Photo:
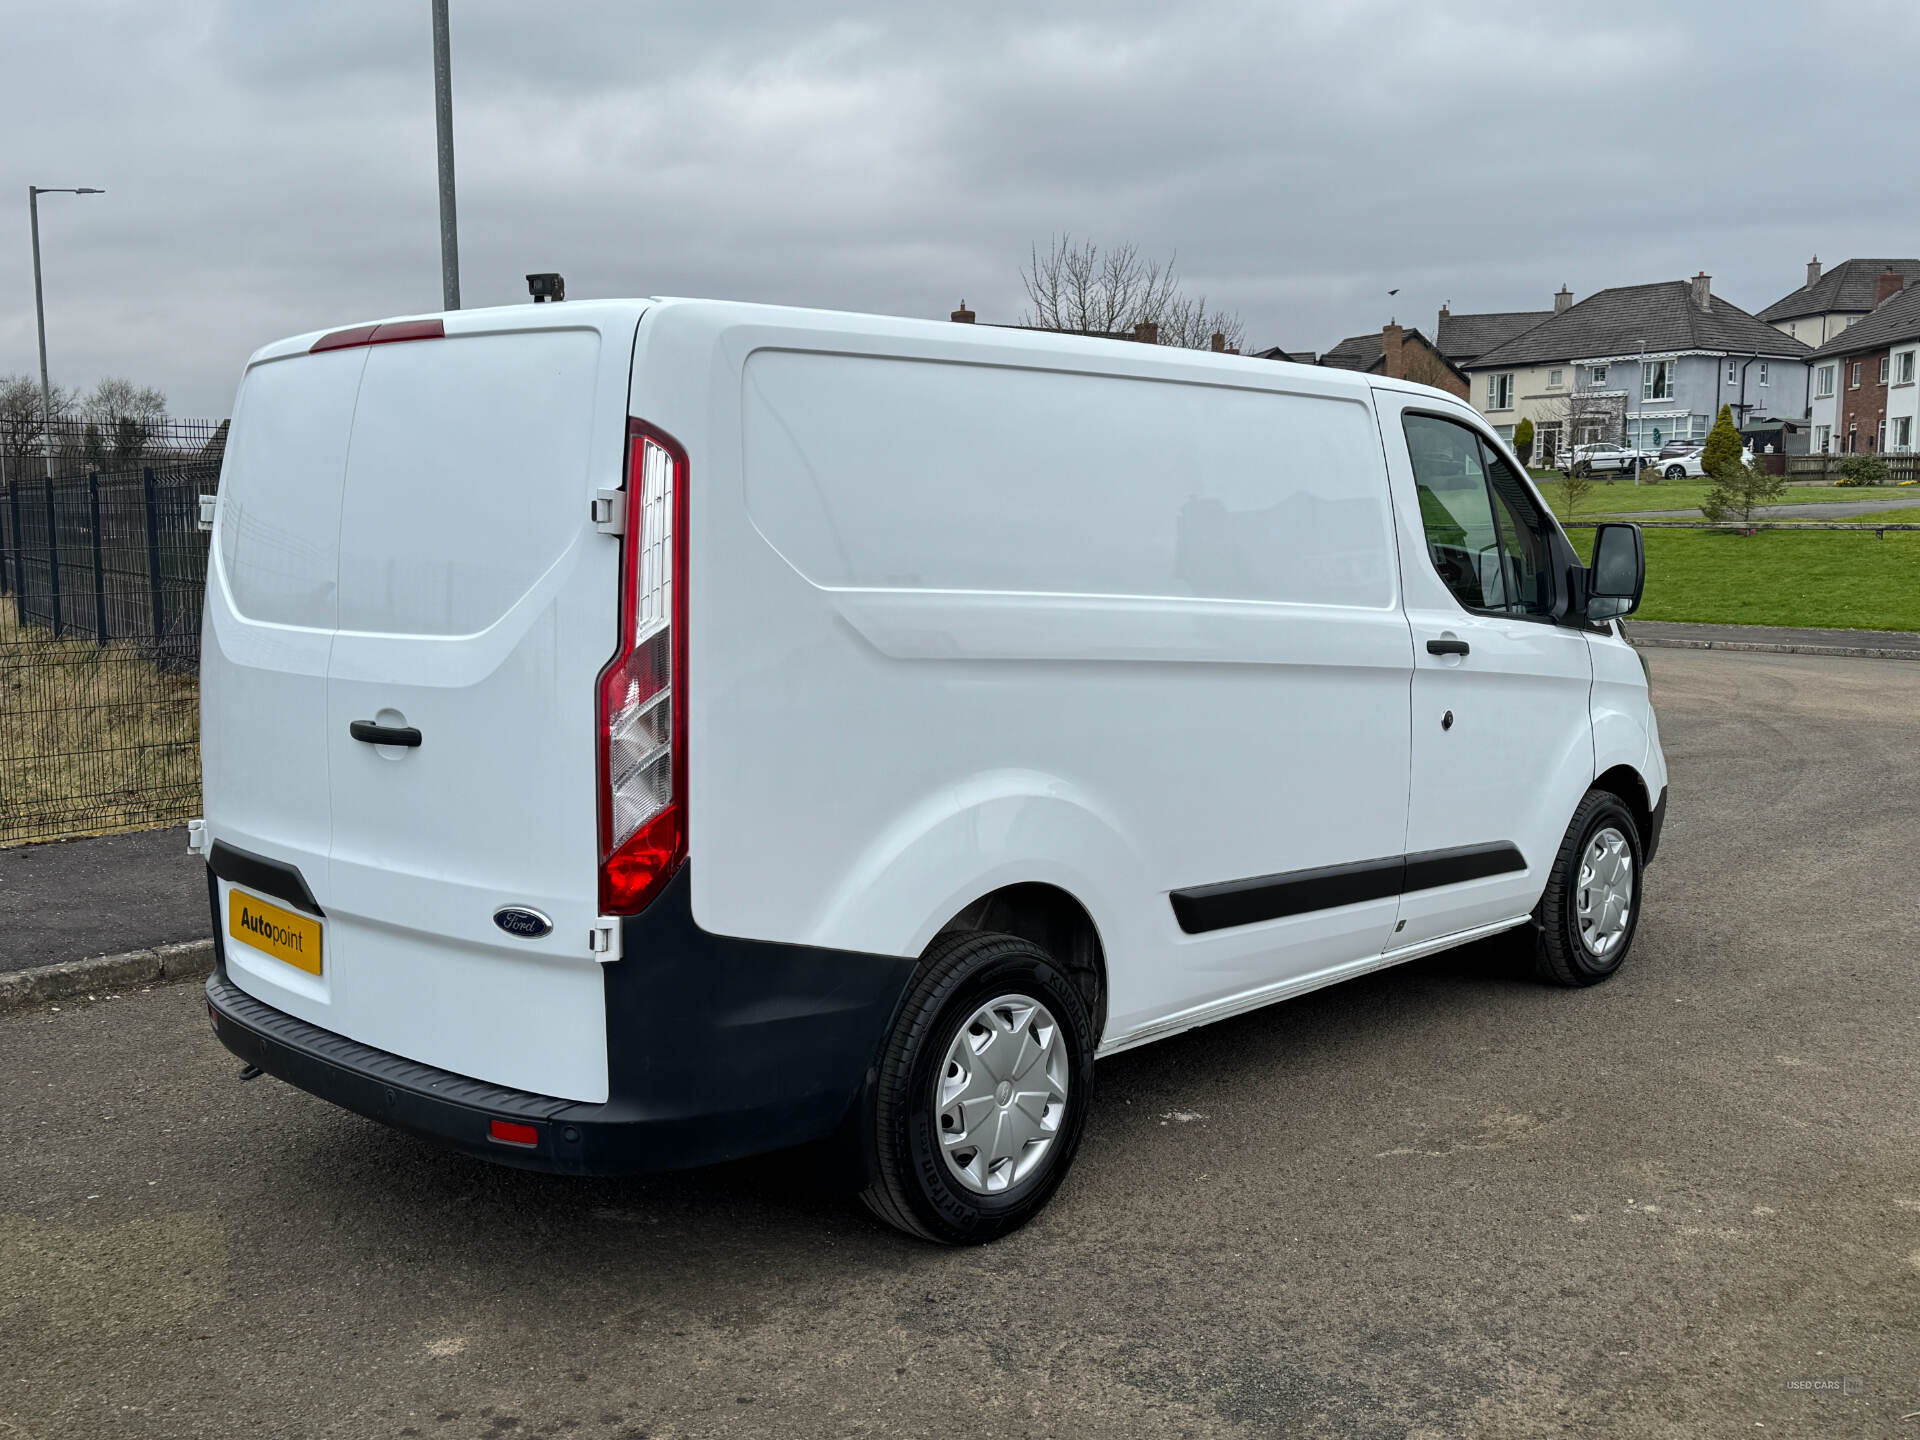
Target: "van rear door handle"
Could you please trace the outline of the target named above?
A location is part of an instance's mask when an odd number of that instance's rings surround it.
[[[1429,653],[1435,655],[1458,655],[1465,656],[1471,652],[1468,642],[1458,639],[1431,639],[1426,642],[1426,648]]]
[[[420,729],[410,726],[402,727],[384,726],[371,721],[352,721],[349,728],[350,735],[355,740],[374,745],[391,745],[411,748],[420,746],[422,742]]]

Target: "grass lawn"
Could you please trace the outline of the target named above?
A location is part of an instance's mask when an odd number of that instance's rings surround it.
[[[1614,514],[1697,510],[1712,488],[1707,479],[1662,480],[1658,484],[1634,486],[1630,481],[1594,481],[1577,514],[1568,514],[1561,478],[1555,473],[1549,478],[1535,477],[1538,488],[1555,514],[1562,519],[1589,519]],[[1877,498],[1875,492],[1843,487],[1789,485],[1777,504],[1824,504]]]
[[[1920,532],[1899,532],[1877,540],[1872,533],[1762,531],[1749,538],[1720,531],[1645,531],[1648,579],[1643,602],[1635,618],[1657,621],[1898,630],[1920,630]],[[1570,538],[1585,557],[1590,554],[1593,531],[1570,531]]]
[[[55,836],[95,833],[165,823],[198,813],[197,676],[161,672],[127,643],[99,647],[88,641],[56,639],[39,626],[17,627],[12,597],[0,602],[0,845]]]

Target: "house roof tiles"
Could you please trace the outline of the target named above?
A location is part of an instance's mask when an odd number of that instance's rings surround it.
[[[1756,318],[1769,323],[1834,312],[1868,312],[1875,308],[1878,279],[1889,267],[1901,274],[1909,288],[1920,280],[1920,259],[1851,259],[1830,269],[1811,285],[1804,286],[1763,309]]]
[[[1650,352],[1701,350],[1717,353],[1756,353],[1802,359],[1810,348],[1717,296],[1710,296],[1710,308],[1703,309],[1692,302],[1690,282],[1679,280],[1601,290],[1472,362],[1475,369]]]
[[[1815,357],[1824,358],[1861,352],[1920,338],[1920,285],[1910,285],[1885,301],[1870,313],[1814,352]]]

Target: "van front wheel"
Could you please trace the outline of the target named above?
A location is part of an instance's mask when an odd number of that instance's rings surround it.
[[[985,1243],[1019,1228],[1045,1205],[1071,1165],[1092,1096],[1094,1038],[1088,1008],[1069,975],[1044,950],[1016,936],[966,931],[937,938],[896,1019],[877,1072],[873,1109],[874,1175],[862,1198],[878,1216],[905,1232],[945,1244]]]
[[[1593,789],[1583,798],[1562,841],[1542,897],[1534,910],[1534,974],[1544,982],[1568,986],[1588,986],[1610,979],[1624,961],[1637,931],[1643,861],[1639,829],[1631,811],[1615,794]]]

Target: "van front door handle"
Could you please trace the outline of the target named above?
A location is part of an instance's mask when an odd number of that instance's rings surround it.
[[[1470,647],[1467,641],[1457,639],[1434,639],[1426,641],[1426,648],[1429,653],[1435,655],[1457,655],[1464,656],[1470,653]]]
[[[388,745],[412,748],[422,745],[422,736],[420,730],[410,726],[398,727],[381,725],[371,721],[355,721],[350,723],[349,731],[352,738],[361,742],[377,745]]]

